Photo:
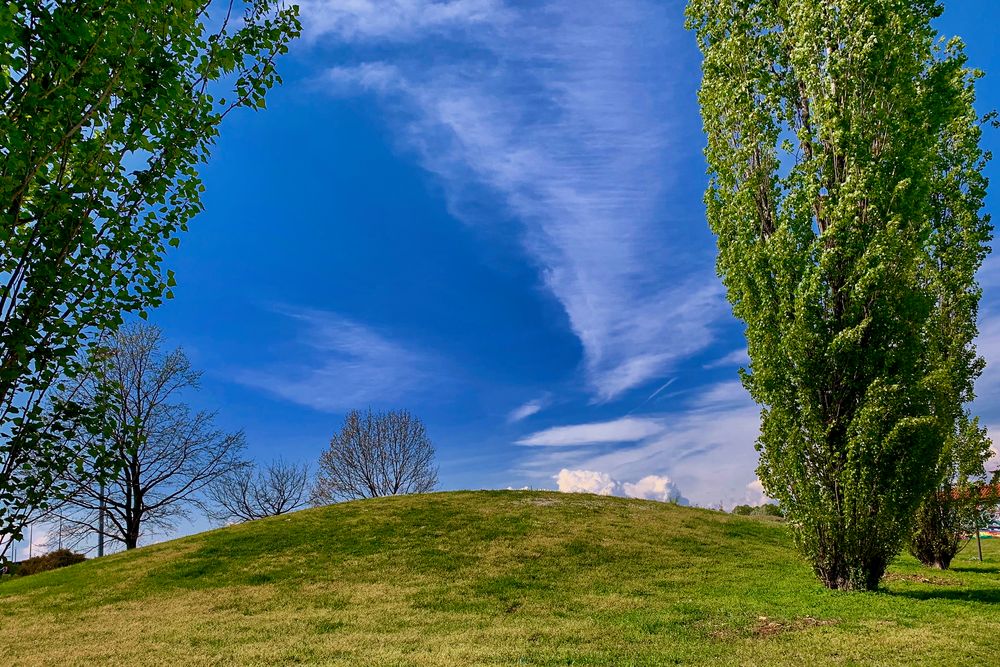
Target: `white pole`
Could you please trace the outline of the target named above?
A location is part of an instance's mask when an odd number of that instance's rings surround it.
[[[979,515],[977,511],[976,528],[975,526],[977,543],[979,561],[983,563],[983,557],[981,541],[980,529],[979,520]]]

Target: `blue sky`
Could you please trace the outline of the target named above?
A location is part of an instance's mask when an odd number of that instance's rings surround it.
[[[204,174],[207,205],[168,262],[179,282],[175,297],[150,318],[206,372],[198,406],[218,409],[222,426],[246,430],[251,456],[265,460],[274,456],[314,462],[350,407],[407,408],[423,418],[437,449],[443,489],[524,487],[594,490],[657,498],[679,495],[704,507],[762,500],[755,474],[757,415],[735,375],[745,356],[741,325],[732,318],[714,271],[714,242],[705,222],[703,142],[697,105],[700,59],[692,36],[683,29],[683,2],[556,0],[302,0],[305,34],[280,65],[286,84],[270,93],[267,112],[231,115]],[[989,73],[979,86],[981,110],[1000,107],[999,4],[991,0],[952,0],[937,27],[966,39],[971,62]],[[1000,362],[1000,263],[986,266],[981,351]],[[1000,412],[992,398],[1000,380],[992,365],[980,383],[979,414],[1000,428]],[[987,147],[999,148],[996,131],[987,134]]]

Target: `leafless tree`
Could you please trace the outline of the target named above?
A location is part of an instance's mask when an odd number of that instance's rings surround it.
[[[437,469],[434,463],[434,448],[426,433],[423,422],[406,411],[373,412],[369,410],[363,414],[356,410],[349,412],[341,429],[332,439],[329,448],[320,456],[319,471],[313,493],[313,503],[326,504],[334,501],[433,491],[437,483]]]
[[[214,481],[208,488],[209,515],[220,522],[247,521],[284,514],[303,507],[307,504],[308,496],[309,467],[305,464],[288,463],[279,458],[261,468],[248,464],[234,468]]]
[[[111,448],[118,472],[103,484],[87,477],[69,477],[76,490],[49,521],[62,519],[64,531],[71,535],[103,533],[104,537],[129,549],[136,547],[142,535],[171,528],[193,508],[201,505],[203,491],[212,482],[244,464],[239,457],[244,445],[243,432],[225,433],[214,426],[214,412],[192,411],[182,400],[183,395],[199,386],[200,373],[193,370],[183,350],[163,351],[163,336],[158,328],[145,324],[125,327],[110,340],[92,383],[110,389],[109,414]]]

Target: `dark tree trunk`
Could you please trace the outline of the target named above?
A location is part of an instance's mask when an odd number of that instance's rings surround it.
[[[132,507],[126,520],[125,541],[125,545],[127,550],[133,549],[137,547],[142,519],[142,495],[136,490],[132,499]]]
[[[948,569],[953,559],[960,550],[963,531],[963,524],[960,514],[960,509],[955,502],[947,502],[943,498],[951,495],[951,487],[946,485],[943,489],[931,495],[917,512],[915,529],[911,537],[909,547],[910,553],[926,566],[938,569]]]
[[[815,569],[817,575],[826,587],[834,590],[857,591],[876,591],[887,567],[887,562],[878,558],[865,561],[861,567],[849,568],[844,561],[839,559],[827,565],[818,565]]]
[[[126,537],[125,546],[127,550],[135,549],[137,546],[138,534],[130,530]]]
[[[941,556],[933,561],[930,565],[936,569],[945,570],[949,569],[952,558],[949,556]]]

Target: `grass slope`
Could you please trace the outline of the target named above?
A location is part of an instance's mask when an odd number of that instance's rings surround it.
[[[905,556],[893,566],[882,593],[850,594],[826,591],[794,552],[786,528],[779,524],[640,500],[533,492],[455,492],[347,503],[226,528],[0,584],[0,665],[279,665],[301,663],[340,665],[508,665],[825,664],[996,664],[995,638],[1000,628],[1000,545],[990,541],[985,564],[970,560],[974,547],[960,555],[952,572],[931,572]]]

